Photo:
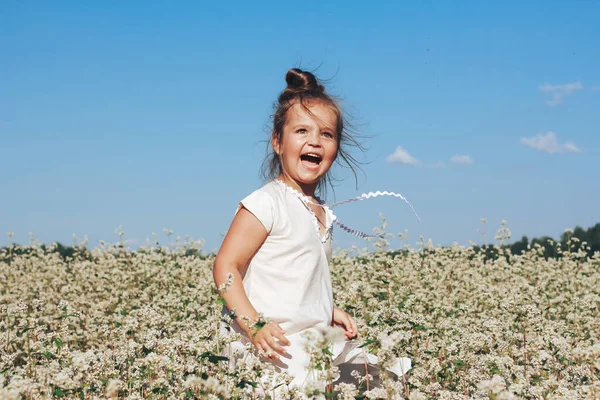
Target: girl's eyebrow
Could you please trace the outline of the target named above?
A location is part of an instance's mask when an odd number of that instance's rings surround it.
[[[334,127],[326,126],[321,126],[320,128],[321,132],[326,132],[335,135],[337,133],[335,128]]]
[[[336,130],[332,127],[321,125],[319,125],[319,130],[322,132],[327,132],[335,135],[336,134]],[[310,129],[311,127],[310,125],[302,123],[297,123],[299,124],[292,125],[292,130],[295,130],[301,128]]]
[[[293,125],[293,129],[302,128],[310,128],[310,126],[306,124],[300,123]]]

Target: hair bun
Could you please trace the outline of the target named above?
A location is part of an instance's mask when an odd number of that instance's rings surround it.
[[[287,72],[286,77],[287,87],[285,91],[288,91],[294,93],[309,92],[321,94],[325,92],[325,87],[319,83],[315,76],[310,72],[302,70],[298,68],[292,68]]]

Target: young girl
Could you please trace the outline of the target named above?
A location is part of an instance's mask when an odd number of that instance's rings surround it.
[[[228,289],[220,292],[230,310],[235,309],[234,329],[243,336],[237,347],[243,350],[248,343],[252,344],[264,358],[293,377],[293,384],[301,386],[309,381],[309,356],[304,348],[304,333],[333,325],[344,329],[346,343],[336,343],[333,348],[335,364],[349,363],[361,364],[376,362],[377,358],[357,347],[360,343],[351,340],[357,337],[357,324],[349,314],[334,306],[329,266],[332,249],[332,225],[336,217],[329,208],[323,205],[316,193],[327,180],[330,168],[338,155],[351,166],[352,157],[345,152],[344,144],[353,140],[344,129],[343,116],[336,102],[328,94],[312,73],[293,68],[286,75],[287,87],[279,96],[274,115],[271,142],[273,152],[267,160],[269,182],[240,202],[231,226],[215,259],[213,273],[217,287],[229,284]],[[402,359],[393,372],[400,375],[410,368],[410,360]],[[254,325],[261,313],[269,322],[258,329]]]

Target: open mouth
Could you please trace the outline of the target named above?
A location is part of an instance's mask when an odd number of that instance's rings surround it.
[[[301,161],[306,165],[314,167],[318,166],[321,162],[322,160],[321,156],[318,155],[314,153],[308,153],[300,156]]]

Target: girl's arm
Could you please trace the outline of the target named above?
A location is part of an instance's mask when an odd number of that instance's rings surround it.
[[[277,337],[284,344],[290,343],[283,335],[283,331],[277,324],[271,323],[257,331],[250,328],[242,317],[248,317],[251,323],[255,322],[258,317],[258,312],[251,303],[247,296],[242,283],[242,279],[245,274],[250,260],[267,238],[267,230],[257,218],[243,206],[237,213],[226,235],[222,245],[216,257],[213,268],[213,275],[217,288],[226,282],[230,273],[233,277],[233,281],[227,290],[219,293],[226,302],[226,307],[231,310],[235,307],[236,321],[258,348],[264,350],[267,354],[272,353],[271,349],[285,353],[285,350],[273,338]]]
[[[226,307],[230,309],[235,308],[239,325],[248,333],[248,327],[239,317],[245,316],[254,322],[259,315],[249,300],[242,284],[242,280],[250,260],[268,236],[265,228],[255,216],[246,209],[242,207],[235,216],[214,262],[213,275],[217,288],[226,282],[229,274],[234,277],[230,287],[226,291],[222,291],[220,294],[226,302]]]

